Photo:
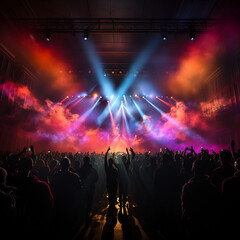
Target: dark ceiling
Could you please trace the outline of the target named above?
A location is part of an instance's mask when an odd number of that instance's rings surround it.
[[[210,19],[208,18],[220,19],[239,18],[239,1],[213,0],[120,0],[73,0],[69,1],[57,0],[43,0],[39,1],[33,0],[5,0],[0,2],[0,15],[3,20],[24,18],[31,19],[58,18],[62,19],[81,18],[126,18],[157,19],[170,18],[177,19]],[[148,43],[152,35],[148,33],[133,33],[127,32],[123,33],[113,32],[107,33],[90,33],[89,37],[94,44],[98,56],[105,70],[118,69],[123,69],[128,70],[136,59],[139,54]],[[61,49],[61,50],[74,71],[84,71],[91,68],[91,63],[82,59],[85,54],[85,48],[82,42],[82,34],[78,33],[74,35],[67,33],[53,33],[49,47],[53,47]],[[166,55],[177,54],[182,54],[177,50],[180,46],[180,42],[186,40],[185,36],[180,37],[173,33],[173,36],[169,37],[168,42],[160,45],[155,52],[151,59],[147,62],[142,70],[147,70],[153,73],[159,69],[159,66],[155,64],[155,60],[160,58],[162,53]],[[164,74],[175,69],[177,65],[176,60],[177,58],[164,58],[161,62],[161,70]],[[41,41],[45,40],[45,34],[36,34],[36,37]],[[115,76],[118,82],[121,81],[121,77]],[[4,20],[1,24],[5,24]]]

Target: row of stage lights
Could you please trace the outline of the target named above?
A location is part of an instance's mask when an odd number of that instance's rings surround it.
[[[196,31],[193,29],[192,28],[189,32],[189,38],[191,41],[195,40],[196,35]],[[86,41],[87,41],[89,37],[90,31],[89,29],[85,29],[83,33],[83,40]],[[167,34],[163,32],[161,35],[162,40],[165,41],[166,41],[168,36],[167,35]],[[46,35],[46,41],[50,41],[51,39],[51,34],[49,31]]]
[[[85,94],[76,96],[79,98],[84,97],[82,98],[88,97],[92,97],[97,98],[99,96],[100,98],[104,98],[101,96],[100,96],[96,93],[92,94],[94,95],[89,95]],[[149,95],[142,95],[141,98],[145,98],[145,97],[148,98],[148,97],[151,98],[164,98],[164,96],[155,96],[151,94]],[[138,98],[139,98],[141,97],[137,94],[134,94],[133,97]],[[172,97],[165,96],[165,98],[175,99],[171,96]],[[114,95],[111,95],[110,98],[113,99],[114,97]],[[130,98],[132,98],[132,95],[129,95]],[[67,99],[71,97],[67,96],[66,96]],[[125,96],[126,95],[121,96],[124,98]],[[109,98],[109,96],[106,96],[106,98]],[[74,97],[73,95],[72,97]],[[119,96],[118,97],[119,99]]]

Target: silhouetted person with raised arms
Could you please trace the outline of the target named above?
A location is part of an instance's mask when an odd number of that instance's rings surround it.
[[[96,170],[92,166],[90,163],[90,158],[89,156],[85,156],[83,159],[84,163],[82,167],[80,168],[78,172],[80,177],[82,181],[82,192],[83,198],[85,205],[85,218],[86,222],[88,222],[92,207],[93,200],[95,191],[95,185],[98,179],[98,174]]]
[[[109,201],[109,205],[110,209],[115,209],[116,197],[117,193],[118,181],[118,172],[116,168],[113,163],[115,159],[111,158],[109,160],[107,164],[107,158],[109,150],[110,152],[110,147],[109,147],[105,155],[105,159],[104,164],[106,176],[106,182],[108,195]]]
[[[182,209],[182,217],[183,223],[186,233],[188,239],[209,239],[217,236],[218,230],[218,222],[220,215],[220,205],[221,201],[220,194],[215,186],[211,184],[209,176],[205,175],[206,169],[204,161],[200,160],[196,160],[193,165],[193,170],[194,176],[183,186],[182,191],[181,199]]]
[[[135,156],[135,154],[132,148],[130,148],[131,153],[132,153],[131,157],[131,161],[128,149],[129,148],[126,148],[127,156],[122,156],[120,163],[118,164],[117,165],[119,176],[119,197],[120,207],[126,208],[125,207],[126,201],[128,193],[128,174],[130,163],[134,158]]]

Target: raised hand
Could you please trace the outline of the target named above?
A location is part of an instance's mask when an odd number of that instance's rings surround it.
[[[110,151],[110,145],[107,150],[108,151]]]

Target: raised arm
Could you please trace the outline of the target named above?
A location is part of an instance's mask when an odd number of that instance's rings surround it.
[[[135,153],[131,147],[130,149],[131,153],[132,153],[131,158],[131,160],[132,162],[135,157]]]
[[[108,168],[107,161],[108,152],[110,151],[110,147],[109,146],[105,154],[105,159],[104,163],[105,169]]]
[[[196,157],[197,155],[197,154],[193,148],[193,146],[191,146],[191,151]]]
[[[127,163],[130,163],[130,157],[129,153],[128,148],[126,148],[127,156]]]

